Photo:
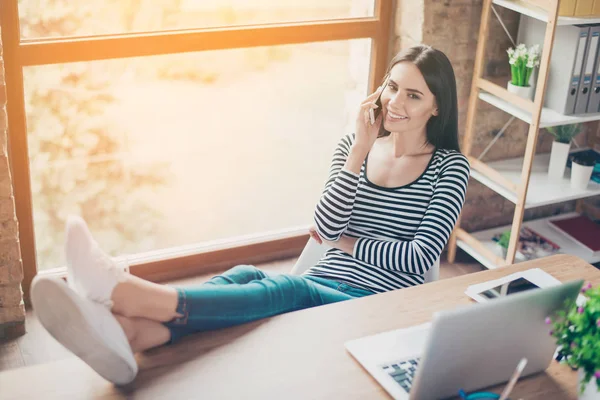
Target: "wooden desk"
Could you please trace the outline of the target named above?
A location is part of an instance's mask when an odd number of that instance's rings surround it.
[[[433,312],[472,302],[463,292],[471,284],[501,277],[514,272],[534,267],[540,267],[562,281],[581,278],[595,285],[600,284],[600,272],[582,260],[572,256],[560,255],[539,260],[444,280],[421,286],[292,313],[233,328],[190,336],[174,346],[160,348],[139,356],[140,374],[130,386],[120,389],[107,382],[77,358],[13,370],[0,373],[0,399],[72,399],[110,398],[227,399],[389,399],[388,395],[342,346],[345,341],[380,332],[419,324],[430,320]],[[512,399],[576,399],[576,373],[554,361],[546,372],[519,381],[512,394]]]

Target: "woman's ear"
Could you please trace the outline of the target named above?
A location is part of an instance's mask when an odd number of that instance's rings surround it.
[[[438,102],[434,100],[433,108],[432,112],[432,116],[438,116],[439,114],[439,109],[437,103]]]

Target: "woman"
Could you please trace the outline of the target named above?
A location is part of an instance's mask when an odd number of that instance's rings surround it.
[[[133,353],[176,341],[189,333],[227,327],[287,312],[360,297],[423,283],[423,275],[439,257],[455,224],[463,204],[469,175],[469,163],[459,151],[458,141],[456,84],[452,66],[443,53],[428,46],[416,46],[398,54],[390,64],[384,85],[366,99],[357,120],[356,133],[342,138],[334,154],[329,178],[315,211],[315,227],[309,232],[316,240],[328,243],[332,247],[319,262],[302,276],[281,275],[269,276],[253,266],[238,266],[204,284],[187,288],[177,288],[151,283],[125,273],[100,249],[82,219],[72,218],[67,222],[66,245],[69,285],[58,279],[35,277],[32,287],[32,303],[41,322],[56,339],[86,362],[105,378],[117,384],[124,384],[133,380],[138,372]]]

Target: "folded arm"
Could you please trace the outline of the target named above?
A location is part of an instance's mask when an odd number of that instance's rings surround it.
[[[405,241],[401,240],[385,240],[366,238],[357,238],[342,236],[336,241],[326,242],[330,245],[352,255],[357,259],[380,268],[415,274],[424,274],[440,256],[455,225],[465,200],[466,190],[469,174],[469,164],[463,156],[457,156],[450,165],[443,168],[438,181],[431,200],[419,227],[413,239]]]

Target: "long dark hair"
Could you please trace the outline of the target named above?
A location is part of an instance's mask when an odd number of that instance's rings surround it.
[[[429,89],[437,99],[438,115],[430,117],[426,127],[426,140],[436,148],[460,151],[458,136],[458,115],[456,82],[453,67],[444,53],[427,45],[417,45],[402,51],[395,56],[390,63],[386,73],[385,82],[393,67],[400,62],[412,62],[421,72]],[[389,136],[390,132],[385,130],[382,123],[380,130],[379,137]]]

